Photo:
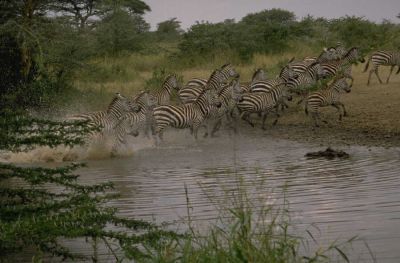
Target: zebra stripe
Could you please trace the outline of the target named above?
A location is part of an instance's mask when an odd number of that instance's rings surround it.
[[[231,77],[238,77],[238,74],[230,64],[228,64],[223,66],[223,69],[216,69],[211,75],[207,81],[204,87],[202,86],[190,85],[183,88],[179,90],[178,95],[182,103],[191,103],[195,101],[203,91],[205,89],[215,89],[219,91],[221,84],[228,80]]]
[[[240,101],[236,104],[238,109],[241,114],[241,118],[248,122],[252,126],[254,127],[254,125],[249,118],[251,113],[261,113],[263,118],[262,125],[262,129],[265,129],[265,123],[268,112],[275,109],[275,113],[277,117],[274,124],[278,121],[279,115],[276,109],[280,99],[287,97],[290,101],[291,97],[288,93],[288,88],[280,86],[282,92],[255,93],[251,93],[243,94]],[[278,87],[275,88],[278,89]]]
[[[192,103],[176,106],[171,105],[161,106],[155,108],[153,114],[155,126],[155,131],[161,141],[162,137],[163,131],[167,126],[178,128],[186,128],[190,127],[192,131],[195,138],[197,139],[198,128],[202,125],[204,121],[208,116],[213,106],[219,107],[221,104],[219,100],[218,95],[215,89],[205,89],[200,95],[197,100]]]
[[[315,126],[319,127],[318,121],[320,118],[318,110],[321,107],[331,106],[335,107],[338,111],[339,115],[339,120],[343,119],[342,118],[342,114],[339,106],[343,107],[343,116],[346,116],[347,114],[344,104],[340,100],[340,94],[345,92],[349,93],[351,90],[351,85],[348,84],[345,77],[343,77],[337,80],[336,80],[329,85],[328,88],[320,91],[314,92],[309,95],[307,99],[305,110],[306,114],[310,113],[314,121]]]
[[[68,118],[70,120],[84,120],[89,122],[89,126],[96,127],[100,127],[100,132],[93,132],[89,134],[89,138],[96,134],[103,136],[111,135],[114,139],[113,152],[116,148],[121,142],[119,137],[115,136],[114,130],[121,120],[123,116],[129,112],[138,112],[141,106],[136,103],[131,101],[117,92],[112,101],[108,106],[107,110],[81,114],[75,115]]]
[[[236,77],[237,75],[236,71],[230,63],[228,63],[221,66],[220,71],[221,69],[221,74],[225,76],[223,77],[227,80],[231,77]],[[206,86],[208,80],[206,79],[197,78],[193,78],[189,80],[185,86],[202,86],[202,87]]]
[[[138,136],[140,131],[143,131],[146,136],[149,137],[149,132],[151,131],[154,133],[152,125],[152,111],[157,104],[157,100],[147,92],[143,91],[136,96],[134,100],[140,107],[140,112],[128,112],[122,117],[121,121],[115,129],[116,135],[120,142],[125,142],[126,138],[126,135]]]
[[[168,76],[163,83],[162,88],[158,91],[154,92],[152,95],[155,99],[156,100],[158,105],[168,105],[170,102],[170,98],[173,90],[175,90],[179,91],[180,87],[177,78],[178,77],[174,74]]]
[[[379,66],[390,66],[390,72],[387,78],[386,83],[388,83],[393,70],[395,66],[399,67],[397,72],[396,73],[397,75],[400,71],[400,52],[398,51],[377,51],[373,53],[372,53],[368,60],[368,61],[363,72],[366,72],[369,66],[369,63],[372,62],[372,67],[370,71],[369,70],[369,75],[367,85],[371,84],[370,83],[370,80],[372,73],[376,73],[375,74],[382,85],[382,81],[379,76],[378,71]]]
[[[222,123],[223,118],[225,115],[227,120],[231,125],[232,123],[233,112],[236,108],[236,104],[241,98],[241,94],[247,91],[242,88],[238,79],[233,79],[229,84],[224,86],[219,93],[218,97],[221,103],[221,107],[212,107],[209,116],[207,120],[207,132],[205,135],[206,137],[209,133],[210,127],[213,126],[211,133],[212,137],[219,129]],[[236,126],[232,127],[233,128],[236,133]]]
[[[338,75],[338,73],[342,72],[344,76],[348,78],[353,82],[354,80],[351,73],[352,65],[353,64],[358,62],[356,61],[365,62],[364,58],[360,55],[359,49],[357,47],[353,47],[348,51],[347,52],[340,60],[322,63],[321,64],[322,67],[326,76],[331,77]]]
[[[324,72],[321,65],[317,62],[314,62],[314,63],[308,66],[305,71],[294,78],[289,78],[287,81],[287,85],[291,91],[297,92],[301,93],[303,89],[309,88],[311,86],[316,84],[318,80],[324,77],[325,77]]]

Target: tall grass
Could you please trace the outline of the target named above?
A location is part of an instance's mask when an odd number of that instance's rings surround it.
[[[263,201],[252,196],[240,185],[239,188],[226,193],[228,198],[215,207],[220,213],[216,222],[206,231],[198,231],[193,225],[194,223],[190,214],[190,202],[186,188],[186,192],[188,211],[186,225],[189,230],[186,238],[178,242],[168,243],[154,253],[149,262],[264,262],[274,263],[307,262],[349,262],[349,258],[346,254],[346,250],[357,237],[354,237],[341,242],[335,241],[324,247],[316,247],[312,253],[306,239],[316,240],[311,231],[306,230],[307,239],[294,234],[288,200],[283,196],[283,204],[271,204],[267,200]],[[214,200],[214,196],[208,196]]]

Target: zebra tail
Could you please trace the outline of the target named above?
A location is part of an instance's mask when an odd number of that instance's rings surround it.
[[[369,66],[370,60],[371,62],[371,58],[370,56],[363,71],[364,72],[366,72]]]
[[[398,70],[397,70],[396,74],[399,74],[400,70],[400,66],[398,66]]]

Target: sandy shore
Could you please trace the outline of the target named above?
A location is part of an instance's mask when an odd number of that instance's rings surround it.
[[[400,75],[393,74],[389,84],[379,84],[374,74],[372,77],[371,85],[367,86],[368,71],[363,74],[364,64],[353,67],[354,84],[351,93],[343,94],[342,101],[345,105],[348,112],[348,116],[339,121],[336,109],[332,107],[326,107],[321,110],[321,118],[329,122],[327,124],[321,123],[320,127],[314,128],[311,118],[304,113],[304,105],[296,105],[296,103],[291,103],[290,108],[283,113],[276,126],[272,126],[272,116],[267,122],[267,130],[263,133],[276,137],[317,144],[326,145],[357,145],[391,147],[400,147]],[[389,71],[389,67],[381,67],[380,72],[381,79],[385,81]],[[258,124],[256,127],[261,128]]]

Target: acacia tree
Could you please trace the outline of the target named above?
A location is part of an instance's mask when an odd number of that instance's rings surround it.
[[[44,257],[52,256],[71,259],[88,259],[87,256],[72,251],[62,243],[64,238],[91,241],[95,245],[102,242],[110,255],[114,255],[116,262],[121,262],[123,257],[137,260],[142,258],[152,249],[156,249],[165,240],[178,237],[174,233],[161,230],[154,224],[130,218],[123,218],[116,215],[117,209],[104,205],[107,201],[117,196],[108,192],[114,188],[111,182],[89,185],[83,185],[78,182],[79,175],[73,172],[83,165],[75,164],[54,168],[48,168],[37,166],[21,166],[10,163],[0,162],[0,262],[6,261],[14,254],[23,252],[32,254],[38,262]],[[0,108],[0,153],[4,155],[4,151],[25,151],[41,145],[53,147],[60,145],[72,146],[83,143],[83,136],[95,128],[91,128],[84,122],[60,122],[34,118],[15,108],[11,109]],[[97,254],[94,246],[92,260],[97,263]],[[50,185],[58,188],[57,192],[48,190]],[[111,225],[117,226],[116,230]],[[145,247],[150,250],[143,250]]]
[[[62,0],[58,1],[54,1],[51,5],[53,10],[61,15],[72,18],[74,22],[78,27],[82,29],[90,25],[95,21],[105,16],[113,10],[117,6],[123,7],[126,11],[133,15],[143,15],[147,11],[151,10],[147,4],[140,0]]]
[[[156,32],[158,36],[162,39],[174,39],[180,36],[183,32],[181,28],[181,22],[176,19],[178,18],[175,17],[157,24],[157,30]]]

